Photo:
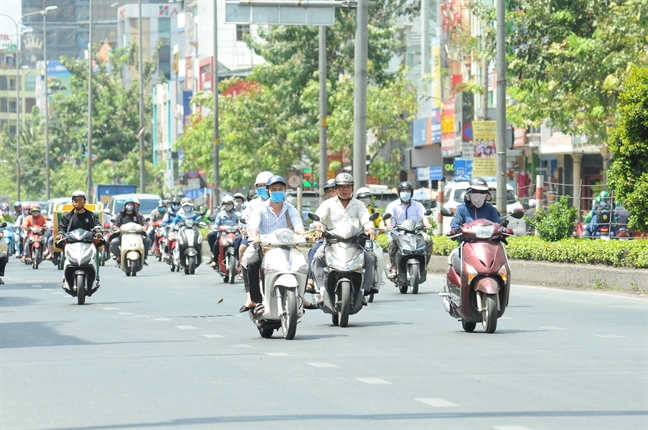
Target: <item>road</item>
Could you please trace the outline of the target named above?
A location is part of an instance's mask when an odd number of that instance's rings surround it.
[[[292,341],[283,340],[277,331],[272,339],[262,339],[247,316],[237,313],[245,298],[241,282],[226,285],[208,266],[200,266],[194,276],[171,272],[165,264],[154,261],[133,279],[113,267],[102,268],[102,287],[82,306],[61,290],[61,274],[48,262],[36,271],[12,258],[0,294],[0,429],[108,429],[303,428],[548,429],[648,429],[648,300],[618,293],[602,293],[513,285],[510,304],[494,335],[462,332],[461,325],[444,312],[440,296],[441,276],[431,276],[417,295],[403,295],[387,283],[373,303],[351,318],[349,328],[332,327],[330,316],[318,311],[307,311]]]

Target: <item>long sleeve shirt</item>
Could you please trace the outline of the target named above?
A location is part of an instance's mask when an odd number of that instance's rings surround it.
[[[497,209],[492,205],[486,202],[481,208],[477,208],[471,204],[462,204],[457,207],[455,214],[451,222],[451,230],[458,230],[460,226],[466,223],[471,222],[477,219],[487,219],[495,223],[501,224],[501,220]]]
[[[291,222],[293,231],[297,231],[300,227],[303,228],[303,223],[301,218],[294,206],[287,202],[283,202],[283,206],[278,216],[275,214],[270,206],[270,201],[267,200],[257,207],[251,215],[250,222],[248,226],[249,230],[256,230],[259,235],[269,234],[280,228],[288,228],[287,215]]]

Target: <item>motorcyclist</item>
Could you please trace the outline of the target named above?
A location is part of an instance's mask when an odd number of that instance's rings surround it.
[[[392,202],[386,208],[385,213],[391,214],[391,218],[387,224],[387,227],[390,231],[390,240],[394,236],[401,233],[393,230],[396,225],[401,223],[408,219],[416,220],[417,222],[422,221],[425,227],[429,230],[432,228],[429,218],[425,215],[425,207],[419,202],[412,200],[412,196],[414,189],[413,184],[408,181],[402,181],[398,187],[399,199]],[[389,278],[393,279],[397,276],[396,265],[396,256],[399,248],[396,240],[389,241],[388,250],[391,267]],[[426,268],[430,261],[432,249],[432,240],[428,234],[422,233],[426,246]]]
[[[495,223],[501,224],[500,216],[496,208],[489,203],[492,199],[487,182],[481,177],[470,179],[468,188],[464,196],[464,204],[460,204],[457,208],[451,223],[451,229],[448,235],[453,236],[457,234],[461,225],[479,219],[487,219]]]
[[[356,198],[362,202],[366,206],[368,211],[370,215],[372,215],[377,212],[371,203],[372,193],[368,187],[360,187],[356,192]],[[373,222],[375,228],[384,228],[385,224],[383,220],[381,215],[375,220]]]
[[[210,231],[207,237],[209,245],[213,255],[213,260],[210,265],[212,267],[216,267],[218,263],[219,251],[218,239],[220,235],[220,231],[218,231],[218,227],[222,225],[238,225],[239,219],[234,210],[234,199],[230,194],[222,198],[222,205],[223,209],[217,214],[212,226],[216,228]]]
[[[13,212],[14,219],[16,219],[22,214],[21,209],[22,204],[21,203],[20,201],[16,201],[13,205],[14,213]]]
[[[173,197],[170,203],[170,206],[168,210],[165,214],[162,221],[163,226],[171,223],[180,209],[181,205],[180,206],[181,201],[179,197]]]
[[[338,223],[348,223],[359,222],[365,229],[371,241],[375,240],[375,233],[373,225],[369,221],[370,215],[363,203],[353,198],[354,178],[350,173],[340,173],[335,178],[335,188],[338,196],[325,200],[316,211],[321,221],[315,223],[316,227],[316,237],[321,239],[326,226],[333,227]],[[321,290],[325,285],[325,270],[327,266],[325,256],[324,247],[320,247],[314,256],[311,267],[315,277],[315,288]],[[362,287],[363,296],[379,292],[371,287],[372,283],[373,271],[369,270],[364,274]],[[373,267],[374,259],[370,252],[364,249],[365,267]],[[363,304],[367,301],[363,299]]]
[[[337,197],[337,193],[335,187],[335,179],[330,179],[324,186],[325,199]],[[318,238],[315,242],[311,248],[308,253],[308,258],[309,268],[311,267],[313,259],[317,250],[321,247],[324,242],[324,238]],[[306,290],[307,293],[313,293],[313,294],[317,292],[314,287],[315,280],[313,271],[309,270],[307,285]]]
[[[603,211],[612,211],[612,207],[609,194],[607,191],[601,191],[598,197],[598,202],[595,202],[590,213],[587,216],[590,220],[585,229],[584,237],[592,237],[597,229],[598,227],[598,219]],[[615,221],[612,219],[611,223]]]
[[[614,214],[615,218],[615,226],[619,228],[628,228],[628,224],[630,213],[627,209],[625,209],[620,201],[616,201],[615,206]]]
[[[77,190],[72,193],[72,204],[74,209],[62,216],[59,222],[56,239],[58,243],[65,235],[74,230],[81,229],[91,231],[96,227],[102,227],[101,223],[98,218],[93,212],[86,210],[85,206],[86,202],[86,193],[80,190]],[[104,236],[98,230],[95,234],[96,239],[100,239]],[[69,289],[69,288],[64,277],[63,282],[63,289]],[[97,273],[97,287],[99,284],[99,278]]]
[[[183,198],[181,202],[181,207],[180,209],[174,218],[172,224],[176,225],[187,220],[200,221],[200,215],[194,210],[194,206],[192,198]]]
[[[5,203],[3,203],[0,207],[0,223],[2,222],[13,223],[14,221],[14,217],[9,213],[10,211],[9,205]]]
[[[237,193],[233,195],[234,201],[234,210],[238,217],[242,216],[242,211],[244,210],[245,206],[245,196],[241,193]]]
[[[30,228],[39,229],[47,226],[47,221],[46,217],[41,214],[41,210],[40,205],[34,204],[30,209],[31,215],[27,216],[22,223],[21,227],[25,234],[25,239],[23,245],[25,251],[22,260],[24,262],[26,257],[30,255],[31,250],[27,244],[26,239]]]
[[[16,238],[17,247],[16,256],[17,258],[21,258],[24,254],[24,242],[26,239],[25,231],[21,228],[19,230],[19,237]],[[24,221],[30,214],[30,205],[26,203],[21,203],[21,213],[16,219],[15,225],[21,227]]]
[[[158,246],[154,238],[155,236],[155,228],[152,224],[158,221],[162,221],[164,217],[167,212],[166,207],[164,200],[159,200],[156,209],[153,210],[150,215],[150,223],[151,227],[148,233],[148,237],[154,249]]]
[[[243,272],[247,301],[240,311],[244,312],[252,309],[263,300],[260,291],[260,271],[262,260],[260,252],[260,235],[267,235],[280,228],[288,228],[299,234],[305,234],[301,216],[291,204],[285,201],[286,182],[282,176],[273,175],[266,179],[260,178],[266,185],[265,193],[259,192],[260,196],[266,195],[269,199],[264,200],[261,204],[256,206],[248,224],[249,240],[252,244],[244,254],[243,263]],[[306,308],[314,308],[314,306],[304,303]],[[259,182],[260,177],[257,177],[257,185]]]
[[[134,223],[145,226],[145,221],[142,215],[135,210],[135,204],[133,199],[129,198],[124,202],[124,206],[122,210],[118,215],[113,224],[114,229],[115,229],[111,236],[110,243],[111,251],[116,258],[118,264],[120,264],[121,252],[120,253],[121,239],[120,226],[130,223]],[[142,233],[145,250],[144,256],[146,257],[151,244],[144,230]]]
[[[248,201],[246,207],[243,211],[240,218],[245,225],[249,225],[250,218],[255,209],[261,205],[269,199],[269,196],[266,187],[268,179],[274,175],[268,171],[263,171],[258,174],[255,181],[255,193],[258,197]],[[242,257],[248,246],[248,239],[243,237],[249,229],[247,227],[243,229],[243,235],[235,241],[235,249],[238,249],[239,263],[242,259]]]

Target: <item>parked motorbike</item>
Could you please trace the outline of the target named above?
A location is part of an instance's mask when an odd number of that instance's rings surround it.
[[[26,251],[29,250],[29,254],[25,256],[25,264],[32,264],[33,269],[38,269],[39,265],[43,259],[43,254],[47,247],[47,239],[46,235],[47,229],[46,227],[29,227],[27,232]]]
[[[64,236],[57,244],[57,248],[64,248],[65,257],[64,276],[67,284],[69,288],[64,290],[73,297],[77,297],[77,302],[80,306],[85,303],[85,299],[95,293],[99,287],[98,282],[95,286],[95,281],[98,274],[97,265],[97,248],[104,244],[104,240],[95,238],[93,232],[81,229],[76,229]],[[96,231],[101,231],[101,227],[97,227]]]
[[[397,275],[393,281],[402,294],[406,294],[410,287],[412,294],[417,294],[420,284],[425,282],[427,273],[426,266],[426,244],[423,234],[424,225],[420,222],[410,219],[408,219],[394,227],[393,229],[401,233],[393,236],[392,240],[395,240],[398,247],[398,251],[395,258]],[[425,212],[425,216],[429,216],[433,211],[429,210]]]
[[[235,249],[234,244],[237,237],[238,227],[235,225],[222,225],[217,227],[217,228],[220,233],[219,238],[215,245],[219,248],[217,264],[215,268],[223,277],[225,283],[233,284],[236,276],[238,272],[237,267],[237,258],[234,251]]]
[[[178,223],[178,230],[176,234],[177,242],[173,250],[173,265],[178,271],[182,266],[186,275],[195,274],[195,269],[202,263],[202,249],[201,251],[202,236],[198,229],[207,227],[206,223],[190,220],[186,220],[183,222]]]
[[[332,323],[341,327],[348,327],[349,316],[358,313],[363,307],[363,294],[361,289],[364,276],[367,276],[365,267],[364,246],[367,241],[363,226],[356,223],[340,223],[332,227],[328,226],[324,233],[325,243],[325,255],[328,268],[322,298],[318,294],[314,295],[319,303],[318,306],[326,313],[332,314]],[[320,217],[313,213],[309,213],[308,218],[319,223]],[[374,213],[369,218],[372,222],[379,217],[379,213]]]
[[[137,272],[141,271],[144,265],[145,255],[145,250],[143,236],[143,226],[136,223],[127,223],[118,228],[121,235],[120,258],[120,269],[125,272],[127,276],[136,276]]]
[[[270,234],[260,236],[260,246],[270,248],[263,254],[262,267],[263,278],[261,284],[262,303],[249,312],[262,337],[270,338],[275,330],[282,329],[284,339],[293,339],[296,333],[297,322],[303,315],[303,300],[308,274],[308,264],[306,258],[296,247],[306,242],[305,237],[285,228],[281,228]]]
[[[497,321],[504,313],[509,300],[510,284],[510,269],[503,244],[508,236],[513,236],[513,231],[506,228],[509,220],[503,219],[501,225],[485,219],[478,219],[461,226],[458,234],[451,237],[461,239],[460,248],[452,252],[448,259],[448,271],[444,278],[444,292],[439,295],[443,297],[444,308],[451,316],[461,321],[463,329],[467,332],[473,332],[477,322],[481,322],[485,333],[494,333],[497,327]],[[519,210],[514,210],[509,216],[520,220],[524,214]],[[444,207],[441,211],[442,216],[453,216],[453,212]]]

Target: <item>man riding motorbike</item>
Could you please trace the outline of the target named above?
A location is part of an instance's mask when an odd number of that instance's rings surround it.
[[[601,191],[598,197],[598,201],[595,201],[591,211],[586,218],[590,220],[586,227],[583,236],[586,237],[592,237],[598,228],[598,223],[601,212],[605,211],[612,212],[612,207],[611,200],[608,191]]]
[[[258,174],[255,181],[255,192],[259,198],[252,199],[247,204],[240,218],[247,226],[249,224],[251,216],[255,209],[261,205],[269,199],[269,196],[266,187],[268,179],[274,175],[268,171],[263,171]],[[238,251],[239,263],[242,259],[242,257],[248,246],[249,240],[241,235],[235,242],[235,247]],[[243,234],[245,235],[249,228],[245,228]]]
[[[163,226],[173,222],[173,220],[180,209],[181,205],[180,206],[181,201],[179,197],[173,197],[170,203],[170,207],[163,217],[162,224]]]
[[[399,198],[388,205],[385,212],[391,214],[391,220],[387,223],[387,227],[390,232],[390,239],[393,239],[393,235],[400,234],[393,230],[396,225],[401,223],[408,219],[417,221],[422,221],[424,225],[428,230],[432,228],[429,220],[425,213],[425,208],[421,203],[411,199],[414,189],[413,184],[408,181],[404,181],[398,185]],[[393,279],[397,276],[396,265],[396,255],[398,251],[398,246],[395,240],[389,240],[388,250],[391,267],[389,278]],[[428,234],[422,233],[426,246],[426,270],[431,257],[432,247],[432,240]]]
[[[213,260],[210,265],[212,267],[216,267],[218,263],[219,251],[218,240],[220,233],[217,228],[222,225],[238,225],[239,219],[234,210],[234,199],[231,195],[223,196],[222,203],[223,208],[217,215],[212,225],[214,228],[209,233],[207,237],[210,249],[213,255]],[[238,255],[235,251],[235,256]]]
[[[156,248],[157,244],[155,240],[155,228],[153,224],[158,221],[162,221],[164,217],[167,212],[166,209],[166,205],[163,200],[159,200],[156,209],[153,210],[150,215],[150,229],[148,233],[148,237],[154,249]]]
[[[233,195],[234,201],[234,210],[236,214],[240,217],[245,207],[245,196],[241,193],[237,193]]]
[[[129,198],[124,202],[124,206],[122,210],[118,215],[113,225],[114,230],[111,235],[110,246],[111,251],[115,257],[118,264],[120,264],[121,252],[120,253],[121,241],[121,235],[119,228],[123,225],[129,223],[135,223],[143,226],[145,225],[145,221],[142,215],[135,210],[135,204],[133,199]],[[145,260],[151,244],[143,229],[142,235],[145,248]]]
[[[31,255],[31,249],[27,243],[26,239],[29,233],[30,228],[36,229],[47,228],[47,220],[45,216],[41,215],[41,210],[40,205],[34,204],[30,210],[31,215],[27,216],[24,220],[21,227],[25,234],[25,239],[23,243],[23,248],[25,251],[22,260],[24,262],[26,257]]]
[[[102,227],[101,223],[98,218],[93,212],[86,210],[85,206],[86,202],[86,193],[80,190],[77,190],[72,193],[72,204],[74,209],[62,216],[59,223],[56,241],[60,241],[65,235],[77,229],[81,229],[91,231],[96,227]],[[63,283],[63,289],[69,289],[64,276]],[[94,236],[100,240],[103,236],[99,231]],[[99,278],[97,274],[97,289],[99,285]]]
[[[21,210],[22,204],[20,201],[16,201],[13,205],[14,213],[12,214],[14,218],[15,219],[16,219],[22,214]]]
[[[335,198],[337,194],[335,187],[335,179],[330,179],[324,186],[325,199]],[[315,242],[311,248],[308,253],[308,258],[309,268],[311,267],[313,258],[314,258],[316,252],[317,252],[324,242],[324,238],[318,238]],[[313,294],[317,292],[314,287],[315,279],[313,271],[309,270],[306,292]]]
[[[375,232],[373,226],[369,221],[370,216],[364,204],[353,197],[354,183],[354,177],[347,173],[340,173],[335,178],[335,187],[337,196],[323,202],[315,213],[321,221],[315,223],[316,227],[316,238],[321,238],[326,227],[334,227],[338,223],[352,223],[358,221],[365,229],[371,241],[375,241]],[[314,255],[311,267],[315,277],[315,288],[319,290],[325,287],[325,270],[327,266],[323,245]],[[378,293],[378,290],[372,289],[373,271],[368,269],[364,274],[362,288],[363,292],[363,304],[367,304],[364,296]],[[364,249],[365,267],[373,267],[374,259],[370,252]]]
[[[16,256],[17,258],[21,258],[24,254],[24,244],[26,237],[24,230],[21,228],[19,230],[19,237],[16,238],[17,247]],[[21,203],[21,213],[16,219],[15,225],[21,227],[25,220],[30,214],[30,205],[26,203]]]
[[[181,222],[188,220],[200,221],[200,216],[194,209],[193,199],[187,198],[183,198],[181,202],[181,207],[174,218],[172,222],[173,225],[176,225]]]
[[[10,209],[8,204],[7,203],[3,203],[0,207],[0,223],[3,222],[12,223],[14,222],[14,218],[10,213]]]

